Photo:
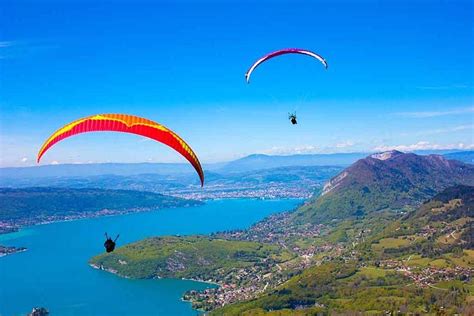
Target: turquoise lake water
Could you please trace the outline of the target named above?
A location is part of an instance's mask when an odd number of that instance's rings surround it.
[[[186,290],[210,287],[211,285],[198,282],[172,279],[150,280],[133,280],[121,278],[109,273],[93,269],[86,264],[89,258],[103,251],[104,232],[114,235],[120,233],[118,246],[151,236],[170,235],[208,234],[213,232],[247,227],[270,214],[294,208],[302,200],[268,200],[233,199],[210,201],[200,207],[168,209],[151,212],[56,223],[31,227],[16,233],[0,235],[0,244],[27,247],[27,251],[0,258],[0,316],[24,315],[36,306],[46,307],[52,316],[61,315],[195,315],[200,313],[192,309],[189,303],[181,301],[181,296]]]

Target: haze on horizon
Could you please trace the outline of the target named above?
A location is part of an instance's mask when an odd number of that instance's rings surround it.
[[[195,3],[185,1],[132,4],[128,3],[38,2],[6,0],[1,4],[0,20],[0,167],[34,165],[37,152],[45,139],[61,126],[78,118],[99,113],[127,113],[146,117],[163,124],[179,134],[191,145],[203,163],[231,160],[253,153],[281,154],[306,153],[365,152],[397,149],[404,151],[442,149],[474,149],[474,84],[473,1],[448,2],[404,1],[395,3],[370,1],[356,4],[320,1],[293,3],[278,2],[254,4],[246,1],[221,4],[215,2]],[[167,147],[133,135],[106,133],[95,133],[72,138],[60,144],[45,155],[43,164],[103,162],[183,162],[182,158]],[[282,56],[258,68],[253,75],[251,84],[245,84],[244,74],[250,64],[267,52],[286,47],[301,47],[313,50],[326,58],[329,64],[327,72],[309,58],[298,56]],[[300,123],[293,127],[287,120],[287,112],[297,111]]]

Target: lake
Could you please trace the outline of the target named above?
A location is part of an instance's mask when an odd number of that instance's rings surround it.
[[[218,231],[244,228],[273,213],[292,209],[303,201],[293,199],[275,200],[230,199],[224,200],[207,201],[205,205],[199,207],[166,209],[150,212],[55,223],[26,228],[16,233],[0,235],[0,244],[4,245],[28,247],[27,251],[0,258],[0,316],[23,315],[31,311],[33,307],[41,306],[47,308],[52,316],[61,315],[195,315],[200,313],[191,308],[189,303],[181,301],[181,296],[186,290],[201,289],[212,286],[205,283],[172,279],[150,280],[133,280],[121,278],[109,273],[93,269],[86,264],[89,258],[103,251],[104,231],[114,236],[120,232],[118,246],[152,236],[165,235],[207,234]]]

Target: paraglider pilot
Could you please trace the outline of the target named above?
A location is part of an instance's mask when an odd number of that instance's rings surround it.
[[[293,125],[297,124],[297,120],[296,113],[291,114],[290,112],[289,114],[289,119]]]
[[[104,247],[106,248],[106,252],[109,253],[114,251],[116,245],[116,241],[119,237],[119,235],[118,234],[114,241],[109,237],[107,233],[105,233],[106,241],[104,243]]]

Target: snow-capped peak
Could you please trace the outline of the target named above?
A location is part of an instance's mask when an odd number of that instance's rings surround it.
[[[390,150],[392,151],[387,151],[379,153],[372,154],[370,157],[375,159],[382,160],[387,160],[400,155],[404,153],[401,152],[396,150]]]

